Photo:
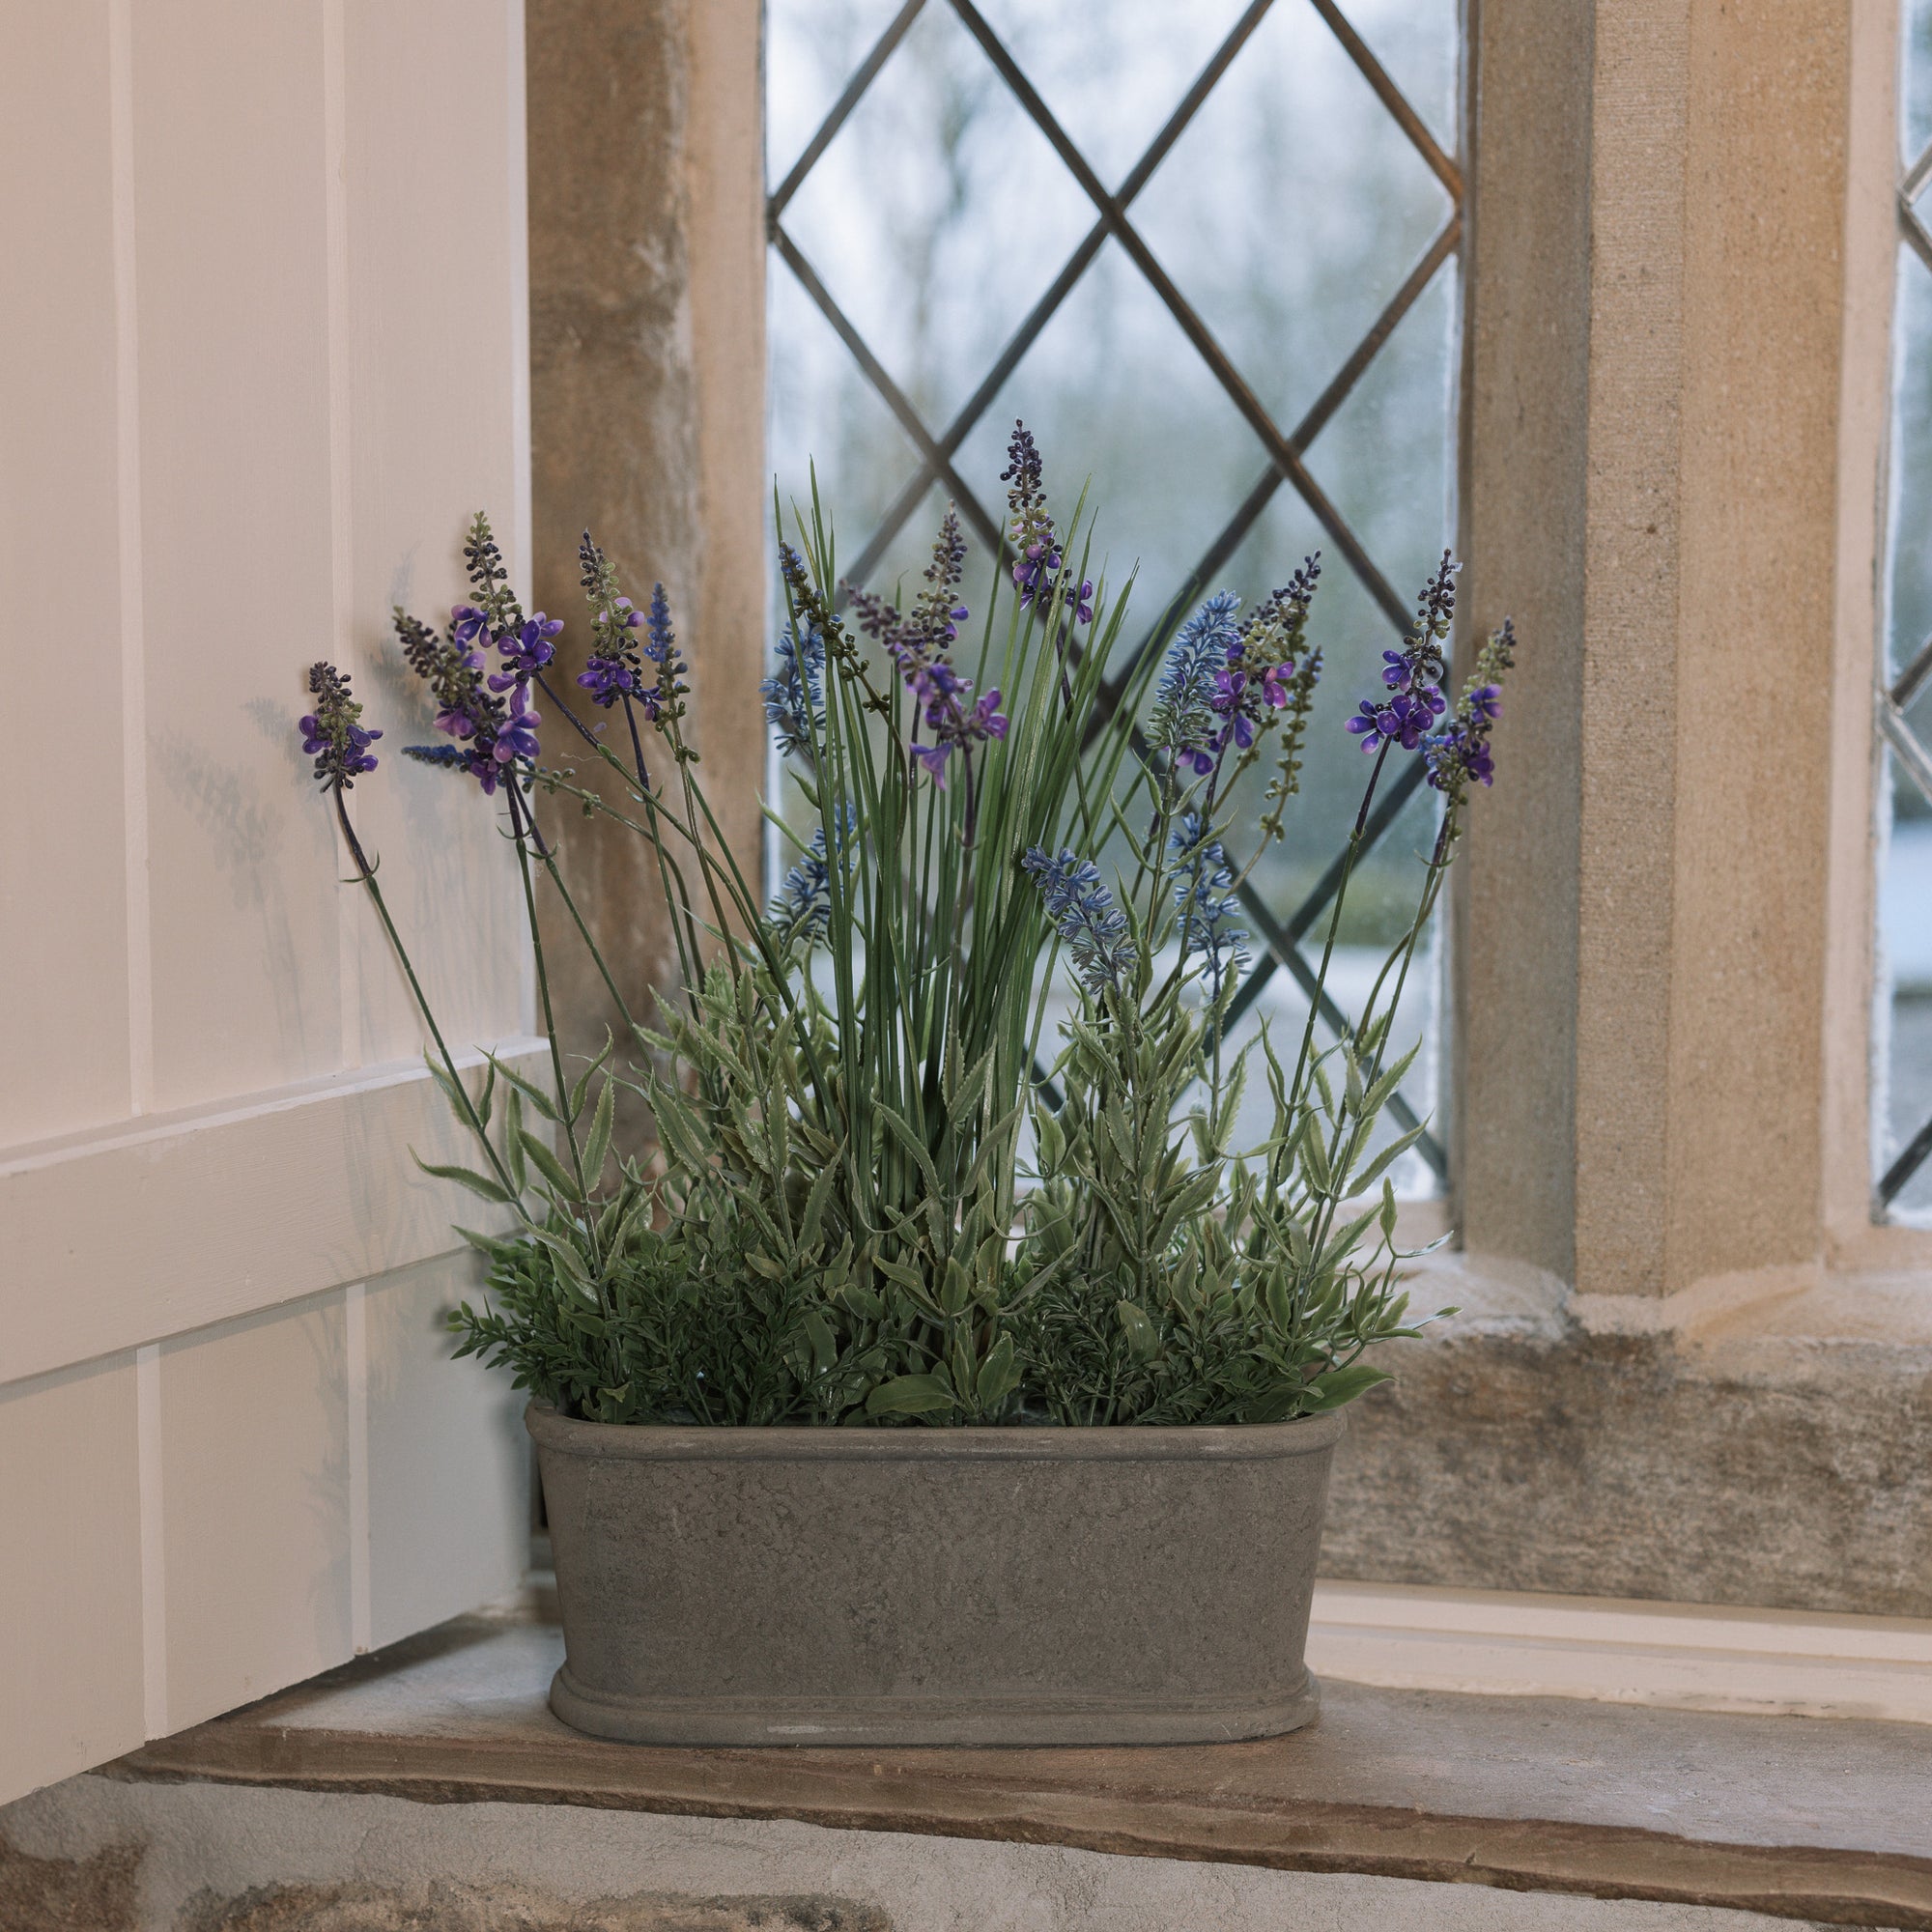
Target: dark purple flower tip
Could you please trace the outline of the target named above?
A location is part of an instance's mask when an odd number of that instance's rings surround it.
[[[304,753],[314,758],[314,775],[327,788],[349,789],[356,776],[375,770],[378,762],[367,748],[384,734],[380,729],[360,725],[362,707],[353,696],[349,678],[325,660],[312,666],[308,677],[309,691],[318,699],[315,710],[298,721]]]

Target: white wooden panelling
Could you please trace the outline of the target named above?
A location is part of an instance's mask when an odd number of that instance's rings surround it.
[[[187,1726],[341,1662],[351,1651],[348,1397],[344,1299],[338,1291],[292,1309],[274,1311],[168,1344],[161,1350],[161,1420],[167,1730]]]
[[[1317,1584],[1307,1656],[1316,1673],[1392,1688],[1493,1694],[1558,1696],[1709,1710],[1906,1720],[1932,1724],[1932,1621],[1325,1581]]]
[[[527,569],[527,344],[521,0],[76,0],[56,7],[0,1],[0,560],[14,628],[8,699],[39,726],[12,749],[0,887],[1,964],[0,1290],[0,1644],[16,1660],[0,1703],[0,1802],[160,1729],[220,1710],[511,1585],[522,1564],[523,1458],[503,1388],[445,1360],[430,1317],[460,1270],[447,1222],[491,1211],[408,1161],[469,1156],[416,1059],[421,1030],[297,747],[306,666],[329,655],[353,669],[388,755],[354,798],[453,1045],[526,1039],[531,1005],[518,885],[489,810],[470,790],[394,755],[426,721],[387,639],[392,601],[433,616],[462,590],[458,548],[469,510],[490,507],[513,563]]]
[[[488,1600],[526,1560],[529,1535],[529,1449],[521,1419],[525,1399],[502,1375],[485,1372],[473,1359],[451,1363],[447,1310],[478,1293],[482,1272],[472,1254],[446,1257],[368,1286],[361,1297],[366,1345],[369,1626],[363,1643],[378,1647]]]
[[[503,189],[522,170],[521,120],[506,114],[467,119],[459,140],[442,115],[424,113],[421,76],[431,71],[453,100],[510,100],[519,38],[485,28],[472,0],[412,0],[412,6],[351,6],[345,18],[346,246],[353,605],[348,649],[389,748],[435,737],[420,688],[400,665],[386,616],[397,603],[435,622],[466,592],[459,547],[469,513],[486,510],[523,585],[528,582],[523,474],[505,456],[525,440],[523,386],[512,371],[520,341],[511,301],[493,299],[491,339],[478,341],[478,300],[521,286],[523,202]],[[491,814],[472,785],[395,756],[354,795],[359,828],[383,859],[383,883],[453,1039],[480,1037],[521,1008],[524,908],[513,866],[474,864],[475,834]],[[379,932],[357,904],[362,1059],[379,1062],[413,1053],[421,1031]],[[449,343],[469,337],[479,353],[452,357]]]
[[[7,0],[0,8],[0,47],[35,42],[36,59],[0,58],[0,180],[27,191],[0,192],[0,578],[9,598],[8,715],[37,724],[10,733],[5,780],[7,835],[0,842],[0,931],[37,936],[0,950],[0,1143],[65,1131],[128,1110],[128,1075],[117,560],[116,323],[107,5]]]
[[[333,836],[304,773],[293,724],[303,709],[297,669],[335,650],[322,7],[238,0],[145,0],[133,10],[135,236],[140,325],[140,421],[156,1107],[171,1110],[335,1070],[342,1065]]]
[[[135,1377],[130,1357],[0,1389],[0,1485],[4,1485],[4,1551],[0,1557],[0,1804],[38,1782],[50,1781],[133,1747],[143,1737],[143,1662]]]
[[[259,1310],[332,1286],[387,1272],[460,1246],[450,1223],[488,1227],[496,1210],[457,1185],[424,1176],[410,1157],[412,1148],[430,1162],[476,1164],[474,1146],[421,1065],[371,1070],[288,1088],[265,1099],[143,1122],[121,1132],[18,1155],[0,1166],[0,1222],[9,1234],[8,1267],[0,1276],[0,1383]],[[540,1058],[528,1038],[505,1043],[510,1064],[534,1070]]]

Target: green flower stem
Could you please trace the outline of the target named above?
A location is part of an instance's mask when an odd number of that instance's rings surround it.
[[[460,1075],[376,879],[375,867],[369,861],[347,813],[340,784],[329,787],[336,816],[350,853],[406,977],[417,1008],[430,1032],[449,1081],[461,1103],[464,1119],[482,1148],[500,1185],[522,1214],[520,1192],[492,1142]]]
[[[523,884],[537,983],[557,1095],[558,1117],[564,1130],[580,1203],[587,1204],[590,1198],[571,1113],[570,1093],[563,1066],[544,956],[526,840],[534,832],[533,822],[527,820],[514,778],[507,787],[514,843]],[[594,1218],[585,1213],[585,1236],[595,1273],[598,1256]]]
[[[1290,1115],[1301,1094],[1311,1051],[1316,1019],[1335,946],[1349,885],[1359,853],[1370,810],[1388,754],[1389,740],[1381,743],[1350,834],[1328,923],[1315,991],[1310,995],[1309,1012],[1296,1061],[1295,1071],[1287,1091]]]

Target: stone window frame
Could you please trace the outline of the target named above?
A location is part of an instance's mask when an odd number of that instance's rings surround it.
[[[1467,1249],[1541,1269],[1587,1296],[1746,1302],[1836,1274],[1932,1270],[1932,1233],[1875,1220],[1870,1157],[1875,775],[1872,731],[1894,241],[1896,8],[1875,0],[1754,24],[1707,0],[1600,0],[1591,36],[1536,35],[1522,0],[1471,0],[1472,169],[1463,533],[1471,634],[1511,608],[1527,641],[1507,737],[1512,798],[1474,825],[1456,917],[1456,1201]]]
[[[1450,1214],[1463,1245],[1425,1264],[1414,1296],[1465,1311],[1401,1350],[1401,1379],[1356,1406],[1337,1465],[1323,1561],[1331,1576],[1377,1581],[1928,1616],[1932,1597],[1932,1232],[1873,1222],[1869,1125],[1874,891],[1872,701],[1894,237],[1896,0],[1793,0],[1771,18],[1714,0],[1608,0],[1554,14],[1537,0],[1465,0],[1467,218],[1460,505],[1465,644],[1508,612],[1525,640],[1498,750],[1507,776],[1475,817],[1450,908]],[[764,237],[758,0],[530,0],[533,445],[538,603],[570,609],[575,533],[591,518],[634,576],[662,575],[693,619],[696,725],[714,771],[743,776],[733,822],[750,827],[762,766]],[[623,859],[590,834],[566,861],[592,873],[618,968],[641,986],[668,972],[666,937],[622,902]],[[602,1041],[597,989],[574,989],[585,1040]]]

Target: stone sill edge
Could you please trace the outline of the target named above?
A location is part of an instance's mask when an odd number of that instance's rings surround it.
[[[784,1764],[782,1751],[690,1752],[688,1783],[673,1776],[621,1783],[559,1774],[517,1776],[494,1750],[443,1746],[441,1769],[411,1771],[398,1760],[431,1741],[384,1741],[358,1734],[281,1729],[260,1732],[260,1763],[195,1730],[142,1748],[95,1774],[128,1782],[237,1784],[431,1804],[543,1804],[692,1817],[789,1821],[828,1829],[1053,1845],[1113,1855],[1489,1886],[1497,1889],[1725,1908],[1817,1923],[1932,1932],[1932,1859],[1876,1852],[1700,1841],[1628,1826],[1457,1816],[1388,1806],[1303,1802],[1278,1811],[1220,1810],[1164,1801],[1087,1799],[1082,1794],[955,1792],[949,1806],[946,1776],[894,1776],[869,1802],[849,1791],[853,1772]],[[757,1797],[715,1788],[747,1771],[802,1772],[801,1783],[821,1788]],[[869,1752],[855,1752],[872,1771],[861,1776],[868,1791],[880,1771]]]

